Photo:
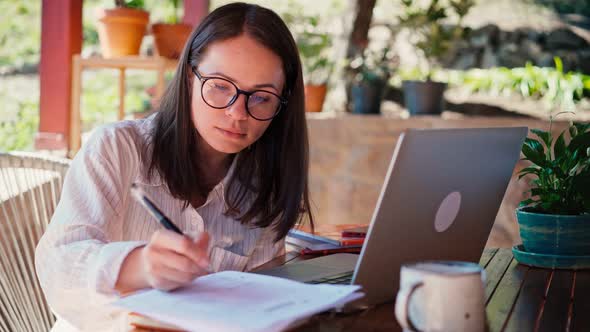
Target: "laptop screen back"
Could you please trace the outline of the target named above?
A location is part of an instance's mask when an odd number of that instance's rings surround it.
[[[507,128],[448,129],[436,130],[409,130],[401,135],[393,155],[360,257],[354,272],[353,283],[363,285],[369,303],[378,303],[394,299],[398,289],[401,264],[426,260],[440,259],[478,262],[484,247],[520,153],[521,146],[528,131],[526,127]]]

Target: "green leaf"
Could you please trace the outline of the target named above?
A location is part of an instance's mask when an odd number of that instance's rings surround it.
[[[125,6],[125,7],[129,8],[138,9],[142,9],[145,7],[144,0],[129,0],[131,1],[126,1]]]
[[[522,201],[521,201],[519,205],[521,207],[527,206],[531,204],[536,202],[535,200],[531,199],[527,199]]]
[[[538,172],[542,169],[540,167],[536,166],[529,166],[525,168],[524,168],[518,172],[519,174],[522,173],[540,173]]]
[[[556,56],[554,56],[554,60],[556,69],[557,71],[563,73],[563,63],[560,57]]]
[[[547,190],[546,190],[542,188],[532,188],[531,191],[531,196],[541,196],[545,194],[547,194]]]
[[[578,134],[585,133],[590,127],[590,123],[574,123],[573,125],[577,128],[578,132]]]
[[[538,129],[531,129],[531,132],[538,136],[538,137],[542,139],[542,140],[548,148],[551,147],[552,139],[551,135],[549,132]]]
[[[590,147],[590,132],[586,132],[582,134],[581,135],[578,131],[578,135],[575,136],[570,142],[568,149],[570,152],[574,152],[579,149],[583,150],[581,154],[585,154],[587,148]]]
[[[519,180],[523,177],[529,174],[533,174],[538,176],[538,174],[540,170],[540,168],[536,166],[530,166],[523,169],[518,172],[519,176],[518,178]]]
[[[522,147],[522,151],[526,158],[538,166],[542,166],[546,165],[546,162],[544,154],[544,150],[542,144],[534,139],[526,138],[524,143]]]
[[[554,152],[554,158],[557,159],[565,156],[566,147],[564,135],[565,137],[565,129],[558,137],[553,148]]]

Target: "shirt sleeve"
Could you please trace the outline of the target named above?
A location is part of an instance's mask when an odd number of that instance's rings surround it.
[[[128,137],[122,137],[112,128],[102,128],[96,132],[74,159],[65,178],[61,197],[50,223],[36,249],[36,268],[39,280],[47,300],[54,313],[78,328],[83,328],[88,319],[88,314],[117,298],[118,294],[114,289],[121,265],[128,253],[145,242],[122,241],[122,230],[124,210],[127,193],[139,160],[133,140]]]

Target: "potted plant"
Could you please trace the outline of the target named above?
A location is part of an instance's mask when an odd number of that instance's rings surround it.
[[[385,47],[377,51],[367,48],[363,51],[362,55],[355,58],[350,62],[346,71],[350,83],[351,112],[357,114],[379,114],[385,88],[397,64],[396,58],[393,52],[389,46]]]
[[[173,59],[178,59],[187,40],[192,30],[192,26],[188,24],[180,23],[178,12],[179,12],[179,0],[171,0],[168,2],[171,6],[171,14],[169,14],[166,20],[167,23],[157,23],[152,25],[152,33],[154,37],[154,42],[158,55]]]
[[[532,175],[530,198],[522,201],[516,212],[524,250],[531,253],[558,255],[590,255],[590,124],[575,123],[571,125],[554,140],[551,131],[531,130],[540,139],[526,138],[521,151],[532,165],[520,171],[519,179],[527,175]]]
[[[303,15],[300,11],[294,14],[288,13],[282,15],[293,32],[297,45],[302,63],[305,87],[305,109],[309,112],[321,112],[327,91],[327,84],[334,67],[334,62],[330,60],[332,41],[331,35],[320,30],[319,15],[312,16]]]
[[[432,81],[433,70],[440,66],[440,62],[443,56],[447,55],[449,51],[456,41],[463,37],[462,20],[474,4],[474,0],[449,0],[445,2],[438,0],[431,0],[428,6],[424,7],[414,4],[414,0],[401,0],[405,10],[403,15],[399,17],[400,25],[408,29],[410,33],[410,40],[418,50],[420,50],[426,61],[426,69],[422,71],[419,80],[406,80],[402,83],[406,107],[412,115],[427,114],[440,114],[444,107],[443,95],[446,88],[446,83]],[[451,10],[457,18],[456,24],[452,27],[443,26],[443,21],[447,21]]]
[[[144,10],[144,0],[115,0],[116,8],[110,9],[99,9],[97,13],[98,21],[98,31],[102,54],[106,58],[139,54],[139,49],[149,21],[149,13]]]

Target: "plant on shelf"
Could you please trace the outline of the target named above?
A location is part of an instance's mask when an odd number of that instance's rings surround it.
[[[144,9],[145,5],[143,0],[114,0],[116,7],[123,8],[140,9]]]
[[[380,107],[387,84],[398,64],[397,57],[388,45],[379,50],[374,50],[367,47],[361,55],[351,60],[346,69],[346,74],[350,83],[351,109],[352,113],[361,114],[376,114],[380,113]]]
[[[403,85],[406,105],[411,114],[441,114],[443,107],[443,94],[446,87],[445,83],[431,81],[434,69],[440,67],[440,63],[443,57],[449,54],[449,52],[463,36],[462,20],[474,4],[475,0],[431,0],[426,7],[421,6],[422,2],[416,3],[412,0],[401,0],[405,11],[398,17],[401,27],[407,28],[410,33],[410,41],[423,55],[426,67],[421,73],[419,80],[404,81]],[[458,18],[453,27],[442,24],[448,22],[450,16]]]
[[[546,131],[535,129],[530,131],[539,138],[527,138],[522,147],[523,158],[533,164],[519,171],[519,179],[532,175],[530,197],[522,202],[516,212],[524,249],[528,252],[541,254],[564,255],[590,255],[590,123],[574,123],[559,134],[555,140],[550,129]]]
[[[154,41],[155,47],[159,55],[169,58],[176,59],[179,57],[188,38],[192,30],[192,26],[191,25],[180,22],[179,14],[180,2],[179,0],[168,0],[170,13],[167,17],[164,23],[157,23],[152,25],[152,33],[154,36]]]
[[[116,8],[110,9],[100,9],[97,11],[99,40],[101,47],[102,55],[107,58],[139,54],[139,49],[149,21],[149,13],[144,10],[144,0],[115,0],[115,4]]]
[[[327,84],[334,68],[334,63],[331,59],[332,38],[330,34],[323,31],[320,26],[319,15],[309,16],[298,12],[294,14],[287,13],[282,16],[290,27],[294,35],[302,63],[305,86],[305,105],[306,111],[313,112],[321,112],[327,91]]]

